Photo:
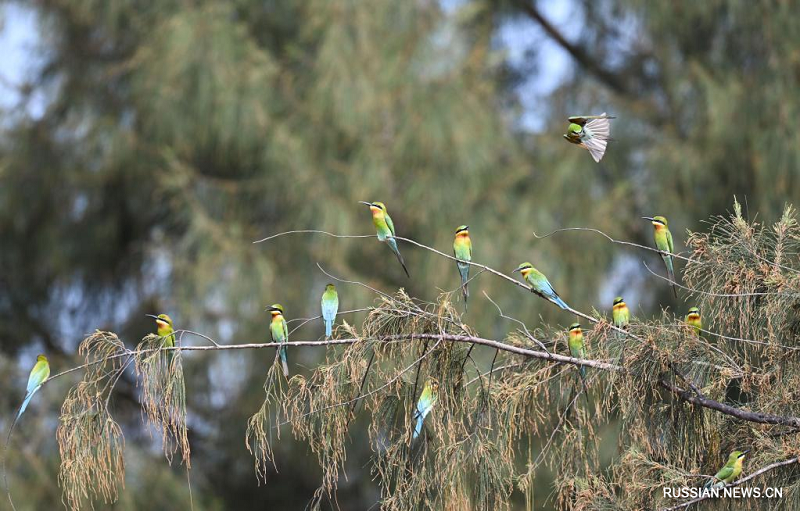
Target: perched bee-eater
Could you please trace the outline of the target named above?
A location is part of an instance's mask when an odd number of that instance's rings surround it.
[[[42,384],[50,376],[50,368],[48,360],[45,355],[41,354],[37,356],[37,360],[30,373],[26,391],[26,396],[21,406],[16,419],[18,420],[27,407],[34,394],[38,391]]]
[[[327,284],[321,300],[321,309],[322,315],[325,325],[326,337],[331,337],[332,333],[332,328],[338,311],[339,303],[338,294],[333,283]]]
[[[288,330],[287,323],[283,315],[284,311],[283,307],[279,304],[273,304],[268,309],[272,316],[270,327],[271,339],[275,342],[284,344],[288,342]],[[287,351],[287,347],[283,346],[278,349],[278,353],[281,360],[284,376],[288,378],[289,374]]]
[[[618,296],[613,301],[612,313],[613,323],[617,328],[627,329],[629,324],[630,316],[629,309],[622,297]]]
[[[582,330],[579,323],[574,323],[569,328],[569,336],[568,343],[571,356],[574,358],[586,359],[586,354],[583,337]],[[585,379],[586,373],[586,366],[581,365],[579,368],[580,374],[582,379]]]
[[[528,261],[519,265],[512,273],[516,272],[520,272],[525,282],[531,286],[530,290],[534,293],[554,303],[563,309],[568,310],[569,306],[564,302],[544,275],[532,266]]]
[[[392,220],[388,213],[385,205],[381,202],[372,202],[358,201],[368,206],[372,213],[373,223],[377,231],[377,236],[379,241],[386,242],[395,255],[402,266],[407,276],[410,277],[402,256],[399,251],[395,237],[395,228]]]
[[[568,118],[569,124],[567,133],[563,135],[567,141],[580,146],[588,150],[595,161],[598,162],[603,158],[610,135],[610,124],[609,120],[614,118],[604,113],[600,115],[588,116],[574,116]]]
[[[147,314],[147,316],[155,319],[157,327],[157,336],[164,338],[164,347],[170,348],[175,346],[175,337],[173,325],[173,322],[169,315],[165,314],[159,314],[158,316]],[[175,354],[173,350],[169,350],[166,354],[168,366],[170,366]]]
[[[654,237],[656,248],[663,252],[674,253],[673,239],[670,231],[668,228],[668,223],[666,218],[662,216],[657,216],[653,217],[641,217],[652,222],[654,229]],[[675,297],[677,298],[677,289],[675,285],[675,276],[673,266],[673,255],[661,254],[663,260],[665,264]]]
[[[715,474],[714,479],[707,482],[703,487],[707,488],[713,487],[717,488],[721,488],[734,481],[742,473],[744,457],[748,451],[739,451],[738,450],[730,453],[727,461],[723,467]]]
[[[438,383],[434,382],[428,381],[423,390],[416,405],[416,409],[413,418],[415,422],[414,431],[412,439],[416,439],[422,431],[424,419],[431,410],[436,402],[438,397]]]
[[[700,336],[703,327],[699,309],[698,307],[693,307],[689,309],[687,316],[686,314],[685,322],[692,327],[692,331],[695,335]]]
[[[454,251],[454,256],[458,259],[466,261],[471,261],[472,257],[472,245],[467,225],[462,225],[456,230],[453,247]],[[470,265],[465,263],[457,262],[457,267],[461,277],[463,299],[464,297],[465,311],[467,308],[467,302],[469,295],[467,282],[469,279]]]

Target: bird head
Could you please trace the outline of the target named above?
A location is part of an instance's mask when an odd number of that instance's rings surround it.
[[[667,227],[668,225],[667,219],[663,216],[657,216],[653,217],[641,217],[644,219],[651,221],[652,224],[656,227],[661,227],[659,226]]]
[[[749,451],[750,450],[742,451],[734,450],[736,451],[731,452],[729,456],[728,461],[731,462],[741,459],[743,459],[745,456]]]
[[[689,320],[693,320],[695,321],[700,319],[700,312],[698,307],[693,307],[688,310],[688,311],[686,319]]]
[[[372,213],[373,217],[382,217],[386,212],[386,206],[381,202],[372,202],[358,201],[361,203],[367,205],[370,209]]]
[[[624,305],[624,301],[622,297],[621,296],[617,296],[614,300],[613,302],[613,306],[616,306],[621,304]]]
[[[456,229],[455,234],[458,238],[459,234],[461,236],[468,236],[469,234],[469,226],[465,225],[461,225]]]
[[[572,335],[578,335],[582,334],[582,332],[581,327],[579,323],[573,323],[569,328],[569,333]]]
[[[267,310],[271,313],[272,317],[276,317],[282,315],[284,311],[282,305],[278,304],[272,304]]]
[[[163,313],[156,316],[155,315],[147,314],[146,316],[150,317],[155,319],[156,323],[159,328],[171,327],[173,326],[173,322],[169,315]]]
[[[37,362],[43,362],[47,363],[48,361],[47,357],[43,354],[39,354],[37,357]]]
[[[583,129],[581,125],[574,123],[570,123],[568,127],[568,134],[573,135],[579,135],[582,133]]]
[[[329,282],[326,286],[326,291],[335,291],[335,287],[334,284],[330,283]]]
[[[522,274],[523,278],[528,274],[534,269],[531,263],[527,262],[523,262],[525,263],[520,264],[516,269],[512,271],[512,273],[519,272]]]

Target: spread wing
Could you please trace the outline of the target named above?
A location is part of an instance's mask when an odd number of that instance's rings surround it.
[[[392,236],[395,236],[395,228],[392,220],[388,213],[384,213],[385,220],[391,232]]]
[[[568,122],[584,126],[588,122],[592,120],[605,119],[611,119],[616,118],[612,116],[608,116],[605,112],[600,115],[593,115],[573,116],[568,118]]]

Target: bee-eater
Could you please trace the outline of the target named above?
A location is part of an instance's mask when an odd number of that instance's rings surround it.
[[[457,228],[453,245],[454,255],[456,258],[464,261],[471,261],[472,257],[472,245],[467,224]],[[467,282],[469,279],[470,265],[465,263],[457,262],[457,267],[461,277],[462,287],[462,291],[465,307],[465,312],[467,309],[467,302],[469,295]]]
[[[714,479],[707,482],[703,487],[707,488],[713,487],[720,488],[734,481],[742,472],[744,457],[748,451],[739,451],[738,450],[730,453],[727,461],[723,467],[715,474]]]
[[[321,309],[322,315],[325,325],[326,337],[329,338],[332,334],[332,328],[338,311],[339,303],[338,294],[333,283],[327,284],[321,300]]]
[[[272,316],[270,327],[270,331],[273,342],[284,344],[288,342],[288,330],[287,323],[283,315],[284,311],[283,307],[279,304],[273,304],[268,309]],[[287,348],[283,346],[277,349],[282,363],[284,376],[288,378],[289,372],[287,354]]]
[[[155,319],[157,327],[157,336],[164,338],[164,347],[170,348],[175,346],[175,337],[173,325],[173,322],[169,315],[165,314],[159,314],[158,316],[147,314],[147,316]],[[174,355],[174,350],[169,350],[166,354],[168,366],[170,366],[175,354]]]
[[[692,331],[695,335],[700,336],[703,327],[699,309],[698,307],[691,307],[688,312],[685,319],[685,322],[692,327]]]
[[[516,272],[520,272],[525,282],[531,286],[530,290],[534,293],[554,303],[563,309],[568,310],[569,306],[564,302],[544,275],[532,266],[528,261],[519,265],[512,273]]]
[[[438,383],[434,382],[428,381],[423,390],[416,405],[416,409],[413,418],[415,422],[414,431],[412,439],[416,439],[422,431],[424,419],[431,410],[438,399]]]
[[[617,328],[627,329],[630,317],[629,309],[622,297],[618,296],[613,301],[612,313],[613,323]]]
[[[395,228],[392,220],[388,213],[385,205],[381,202],[372,202],[358,201],[368,206],[372,213],[373,223],[377,231],[377,236],[379,241],[386,242],[395,255],[402,266],[407,276],[410,277],[402,256],[399,251],[395,237]]]
[[[582,331],[579,323],[574,323],[569,328],[569,336],[568,343],[571,356],[574,358],[586,359],[586,354]],[[586,373],[586,366],[581,365],[579,368],[580,374],[582,379],[585,379]]]
[[[653,217],[641,217],[652,222],[654,229],[654,237],[656,248],[661,251],[669,253],[671,255],[661,254],[663,260],[665,264],[675,297],[677,298],[677,289],[675,285],[675,277],[673,267],[673,258],[671,254],[674,253],[673,239],[670,231],[668,228],[668,223],[666,218],[662,216],[657,216]]]
[[[37,355],[37,360],[30,373],[26,391],[26,396],[21,406],[17,416],[17,421],[26,409],[33,396],[39,389],[43,383],[50,376],[50,368],[48,360],[45,355],[41,354]]]
[[[580,146],[588,150],[595,161],[598,162],[603,158],[610,135],[610,124],[609,119],[615,118],[604,113],[600,115],[588,116],[574,116],[568,118],[569,123],[567,133],[563,135],[566,140],[572,143]]]

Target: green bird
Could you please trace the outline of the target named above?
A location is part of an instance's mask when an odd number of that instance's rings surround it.
[[[330,338],[332,334],[332,330],[338,310],[339,304],[338,294],[333,283],[327,284],[321,300],[321,309],[322,315],[325,325],[326,337]]]
[[[43,382],[47,380],[50,374],[50,368],[48,360],[45,355],[41,354],[37,355],[37,360],[30,373],[26,391],[26,396],[17,415],[16,420],[23,414],[33,396],[40,388]]]
[[[586,359],[586,353],[581,326],[579,323],[574,323],[569,328],[569,336],[568,343],[571,357],[575,358]],[[579,368],[580,375],[582,380],[585,380],[586,372],[586,366],[581,365]]]
[[[395,238],[395,228],[392,220],[388,213],[385,205],[381,202],[372,202],[358,201],[368,206],[372,213],[373,223],[377,231],[377,236],[379,241],[386,242],[402,266],[408,278],[411,277],[404,262],[404,260],[398,248]]]
[[[714,479],[708,481],[704,486],[704,488],[711,488],[709,487],[721,488],[734,481],[741,473],[743,469],[743,463],[745,455],[750,451],[737,451],[731,452],[725,465],[715,474]]]
[[[279,304],[273,304],[268,309],[272,316],[270,327],[270,331],[273,342],[284,344],[288,343],[288,330],[287,323],[283,315],[284,311],[283,307]],[[287,351],[287,347],[283,346],[278,349],[278,353],[282,363],[283,372],[284,376],[288,378],[289,374]]]
[[[147,314],[146,316],[154,318],[157,326],[157,335],[164,339],[164,347],[171,348],[175,346],[175,337],[173,325],[173,322],[169,315],[165,314],[159,314],[158,316]],[[170,366],[175,355],[174,350],[169,350],[166,355],[168,367]]]
[[[464,261],[472,261],[472,245],[467,224],[457,228],[453,245],[454,257]],[[457,262],[457,268],[461,277],[463,298],[466,312],[467,309],[467,302],[469,295],[467,283],[469,279],[470,265],[462,262]]]
[[[438,383],[434,382],[428,381],[425,386],[418,400],[413,418],[415,422],[414,431],[412,439],[416,439],[421,434],[424,420],[427,415],[431,411],[438,398]]]
[[[563,135],[566,140],[587,149],[594,160],[599,163],[603,157],[606,150],[607,143],[610,138],[610,124],[609,120],[615,118],[604,113],[600,115],[588,116],[574,116],[568,118],[569,123],[567,133]]]
[[[630,317],[629,309],[622,297],[619,296],[614,299],[612,310],[613,325],[619,328],[626,329],[628,328]]]
[[[529,285],[532,292],[554,303],[563,309],[569,310],[569,306],[564,302],[544,275],[532,266],[528,261],[519,265],[512,273],[520,272],[525,282]]]
[[[689,309],[689,310],[685,318],[685,322],[692,327],[692,331],[695,335],[700,336],[703,327],[699,309],[698,307],[693,307]]]
[[[666,218],[662,216],[657,216],[653,217],[641,217],[652,222],[654,229],[654,236],[655,244],[657,249],[668,254],[661,254],[663,260],[665,264],[675,297],[677,298],[677,289],[675,285],[675,277],[673,267],[673,256],[670,254],[674,253],[673,239],[670,231],[668,227],[668,223]]]

